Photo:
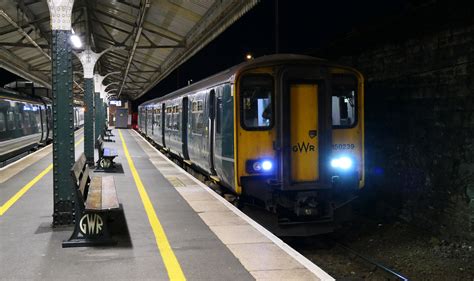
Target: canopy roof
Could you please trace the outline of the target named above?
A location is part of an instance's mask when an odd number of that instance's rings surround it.
[[[72,26],[75,33],[81,37],[84,46],[88,45],[96,52],[100,52],[112,46],[120,47],[104,54],[96,64],[95,72],[104,75],[111,72],[119,72],[107,77],[103,84],[118,82],[110,88],[123,98],[135,99],[144,94],[228,27],[256,4],[259,0],[83,0],[75,0],[72,17]],[[16,74],[51,89],[51,56],[50,51],[51,39],[50,16],[46,0],[0,0],[0,66]],[[74,55],[73,67],[74,71],[74,92],[79,95],[83,90],[82,64]]]

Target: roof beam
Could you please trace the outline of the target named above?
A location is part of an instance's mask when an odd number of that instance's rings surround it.
[[[147,26],[144,26],[144,31],[152,33],[168,39],[175,42],[184,44],[183,37],[177,34],[163,28],[155,26],[149,23],[147,23]]]
[[[29,48],[38,48],[36,47],[38,46],[43,49],[50,49],[50,46],[45,44],[37,44],[37,46],[33,45],[33,44],[24,43],[14,42],[0,42],[0,46],[8,47],[12,47]]]
[[[42,28],[41,25],[34,21],[36,21],[37,20],[35,16],[28,6],[25,5],[24,0],[18,0],[20,1],[16,1],[18,5],[18,7],[22,12],[27,20],[35,29],[39,31],[40,36],[45,39],[48,43],[50,42],[50,38],[45,37],[45,32]]]
[[[154,81],[143,88],[143,89],[137,98],[146,93],[166,77],[180,65],[191,57],[205,46],[220,34],[228,27],[259,2],[259,0],[243,0],[239,1],[215,1],[211,7],[186,37],[186,48],[178,48],[174,49],[161,65],[163,71],[152,76],[151,81]]]
[[[140,3],[140,11],[139,16],[137,19],[133,44],[132,48],[130,52],[128,61],[122,81],[118,95],[120,97],[122,91],[129,72],[130,68],[132,62],[136,51],[136,47],[138,46],[140,39],[143,26],[145,19],[146,13],[151,4],[149,0],[142,0]]]
[[[112,24],[105,23],[99,20],[95,14],[95,12],[91,14],[95,15],[94,16],[92,20],[93,21],[99,23],[106,32],[106,33],[112,37],[113,37],[108,30],[105,29],[105,27],[109,27],[115,30],[117,30],[123,33],[128,34],[132,32],[134,30],[128,31],[126,30],[116,26],[110,25]]]
[[[40,72],[32,72],[31,65],[25,62],[19,57],[11,52],[0,46],[0,67],[1,67],[15,74],[33,82],[41,85],[51,89],[50,77]]]
[[[135,23],[130,21],[128,21],[120,17],[101,10],[102,9],[96,9],[95,12],[101,14],[105,16],[113,19],[130,26],[133,27],[135,26]]]
[[[140,6],[139,5],[135,5],[132,3],[130,3],[124,0],[117,0],[117,2],[130,7],[134,8],[139,10],[140,8]]]

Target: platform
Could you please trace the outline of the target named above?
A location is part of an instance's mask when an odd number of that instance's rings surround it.
[[[123,166],[123,173],[111,173],[114,177],[120,202],[123,206],[125,221],[122,230],[114,237],[119,245],[112,247],[63,249],[60,243],[70,237],[73,227],[51,228],[53,198],[51,162],[51,148],[46,148],[17,163],[0,170],[0,247],[1,280],[81,280],[85,278],[103,280],[299,280],[335,280],[326,273],[209,189],[165,157],[135,132],[130,130],[114,130],[116,142],[104,145],[116,149],[119,156],[115,159]],[[81,131],[76,137],[76,157],[82,152]]]

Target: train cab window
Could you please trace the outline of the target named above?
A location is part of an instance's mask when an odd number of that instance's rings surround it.
[[[357,80],[353,75],[343,74],[332,75],[332,123],[333,127],[338,128],[350,128],[355,126],[357,119]]]
[[[244,129],[249,130],[265,130],[270,128],[273,123],[273,113],[272,115],[273,107],[272,103],[274,88],[274,81],[272,76],[264,74],[251,74],[243,77],[240,83],[241,109],[241,124]]]
[[[6,131],[6,125],[5,114],[2,112],[0,112],[0,132],[2,132]]]

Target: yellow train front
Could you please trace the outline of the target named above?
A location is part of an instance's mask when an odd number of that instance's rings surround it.
[[[237,74],[236,84],[236,110],[239,114],[235,117],[236,179],[237,192],[242,193],[249,198],[258,198],[257,204],[276,214],[277,218],[272,230],[282,235],[308,235],[332,231],[336,224],[337,213],[356,196],[358,190],[364,186],[364,151],[363,78],[360,73],[351,68],[334,65],[322,60],[299,57],[289,57],[285,60],[272,62],[267,64],[263,61]]]
[[[271,55],[246,62],[184,88],[139,106],[139,129],[165,152],[234,193],[247,205],[259,206],[263,213],[273,215],[259,221],[278,235],[310,235],[332,231],[337,224],[339,215],[364,185],[364,151],[363,76],[352,68],[340,66],[308,56],[292,55]]]

